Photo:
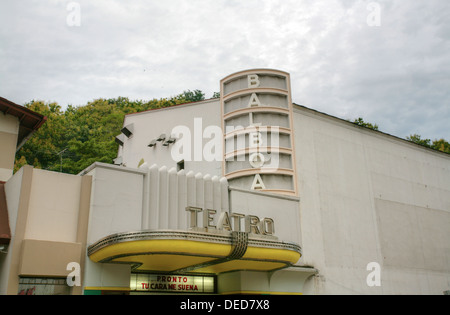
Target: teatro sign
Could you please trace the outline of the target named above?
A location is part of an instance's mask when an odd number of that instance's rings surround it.
[[[205,209],[194,207],[187,207],[186,211],[190,213],[190,229],[194,230],[203,229],[207,231],[211,230],[219,230],[250,233],[260,235],[273,236],[275,232],[274,220],[270,218],[261,219],[254,215],[247,215],[236,213],[221,212],[216,225],[214,225],[215,218],[217,215],[217,210]],[[200,214],[204,220],[202,226],[199,226],[199,218]]]

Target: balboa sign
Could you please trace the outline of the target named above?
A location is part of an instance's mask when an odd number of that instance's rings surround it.
[[[290,77],[288,73],[281,71],[266,69],[255,69],[232,74],[221,80],[221,99],[223,135],[224,150],[223,169],[223,174],[232,186],[240,188],[294,196],[297,195],[293,131],[293,108],[290,87]]]

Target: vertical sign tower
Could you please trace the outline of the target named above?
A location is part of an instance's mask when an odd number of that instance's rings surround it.
[[[222,127],[224,131],[224,149],[223,170],[224,176],[228,179],[230,186],[240,188],[294,196],[297,196],[297,189],[292,122],[293,117],[290,82],[290,77],[288,73],[282,71],[266,69],[256,69],[239,72],[228,76],[221,80]]]

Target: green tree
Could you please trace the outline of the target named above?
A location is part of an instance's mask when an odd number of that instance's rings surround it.
[[[16,172],[25,165],[27,165],[28,164],[26,158],[23,156],[21,156],[20,159],[16,159],[15,161],[14,168],[14,173]]]
[[[32,101],[24,106],[32,110],[47,116],[47,121],[19,151],[16,156],[15,170],[32,161],[34,167],[74,174],[78,173],[96,161],[100,162],[111,163],[117,155],[118,146],[115,142],[115,138],[120,132],[126,114],[134,113],[152,109],[167,107],[179,104],[204,100],[204,95],[200,90],[188,91],[168,98],[154,99],[148,101],[138,100],[133,101],[125,97],[121,97],[110,99],[96,99],[83,106],[74,107],[70,104],[64,112],[57,103],[46,103],[42,101]]]
[[[415,143],[426,147],[431,148],[431,140],[429,139],[422,139],[420,135],[416,134],[412,135],[411,135],[406,138],[407,140]]]
[[[431,146],[433,149],[438,150],[443,152],[448,153],[450,154],[450,143],[443,139],[439,139],[441,140],[437,140],[433,141],[432,145]]]
[[[205,95],[202,91],[198,90],[193,90],[195,91],[186,90],[188,91],[184,91],[182,95],[184,98],[185,102],[195,102],[205,100]]]
[[[41,128],[26,143],[19,151],[17,155],[22,162],[24,161],[33,162],[32,166],[41,167],[45,169],[53,169],[54,164],[59,161],[59,157],[56,155],[64,145],[68,136],[70,136],[67,132],[67,125],[65,124],[64,113],[59,105],[55,103],[46,103],[42,101],[33,101],[24,105],[25,107],[42,114],[46,116],[47,120]]]
[[[422,139],[422,137],[421,136],[417,134],[413,134],[406,138],[407,140],[426,147],[429,148],[450,154],[450,143],[443,139],[442,139],[431,141],[431,139]]]
[[[359,118],[354,120],[353,123],[356,125],[361,126],[372,129],[377,131],[379,130],[379,126],[376,124],[369,123],[364,121],[363,118],[359,117]]]

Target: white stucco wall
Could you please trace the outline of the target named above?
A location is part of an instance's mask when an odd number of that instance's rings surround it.
[[[172,152],[174,145],[166,147],[162,146],[162,142],[158,142],[157,147],[149,148],[148,146],[152,140],[158,138],[161,134],[165,134],[169,137],[175,127],[184,126],[190,131],[191,137],[190,145],[191,152],[190,159],[185,159],[185,167],[186,171],[190,171],[199,172],[213,176],[222,176],[222,165],[221,161],[204,162],[206,161],[202,153],[205,146],[211,139],[206,138],[204,134],[206,128],[213,126],[221,129],[221,112],[219,99],[214,99],[201,102],[182,105],[139,113],[126,116],[123,126],[134,124],[134,133],[132,137],[126,138],[123,148],[119,148],[118,156],[122,156],[124,164],[128,167],[133,168],[137,168],[141,159],[145,160],[149,167],[155,164],[161,166],[165,166],[169,169],[176,166],[180,159],[174,159]],[[221,135],[219,135],[218,143],[222,143]],[[200,154],[196,153],[196,148],[200,148]],[[180,150],[182,154],[185,151]],[[179,146],[182,140],[180,139]]]
[[[91,203],[89,217],[89,225],[87,239],[87,246],[107,236],[117,233],[137,231],[141,229],[143,197],[143,183],[144,173],[136,169],[127,168],[100,163],[96,163],[83,172],[92,177]],[[84,272],[84,288],[94,288],[103,287],[125,288],[129,286],[129,277],[131,269],[130,265],[98,264],[93,262],[87,257]]]
[[[184,171],[176,172],[175,168],[169,169],[165,166],[159,167],[154,164],[151,168],[145,167],[137,169],[100,163],[96,163],[81,173],[93,176],[87,243],[91,245],[105,237],[119,233],[133,232],[149,230],[174,230],[187,231],[189,227],[189,217],[185,208],[189,206],[215,210],[219,212],[229,212],[228,197],[228,185],[226,179],[204,174]],[[130,265],[123,265],[99,264],[87,259],[84,273],[87,280],[85,286],[89,288],[108,287],[122,288],[129,286]],[[204,223],[200,217],[199,226]]]
[[[297,106],[294,111],[295,139],[300,200],[303,256],[301,260],[305,265],[312,265],[320,271],[320,275],[312,279],[314,283],[307,286],[311,293],[328,294],[441,294],[450,287],[450,156],[432,151],[391,136],[354,126],[350,123]],[[366,269],[370,262],[377,262],[381,268],[381,287],[368,287],[366,280],[371,271]]]
[[[257,215],[260,219],[269,218],[274,219],[275,235],[280,241],[301,244],[300,218],[299,211],[299,200],[295,197],[265,193],[253,192],[248,190],[232,189],[230,191],[230,207],[232,213],[239,213],[247,215]]]
[[[130,169],[122,167],[99,164],[94,166],[87,174],[92,176],[91,209],[90,207],[89,227],[87,241],[89,245],[111,234],[135,231],[141,230],[143,194],[143,183],[144,173],[136,169]]]

